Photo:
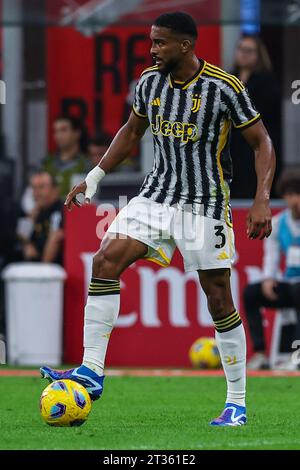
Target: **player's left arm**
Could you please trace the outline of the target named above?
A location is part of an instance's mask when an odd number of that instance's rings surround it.
[[[271,234],[272,230],[272,216],[269,204],[270,198],[270,194],[276,166],[276,160],[275,151],[270,137],[262,121],[259,121],[242,131],[244,137],[255,153],[255,169],[257,177],[257,188],[254,201],[249,211],[247,219],[247,234],[248,238],[253,239],[257,238],[261,240]]]

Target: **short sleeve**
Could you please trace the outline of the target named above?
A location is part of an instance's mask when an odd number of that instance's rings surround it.
[[[139,117],[143,118],[147,118],[148,116],[147,115],[145,101],[143,95],[143,86],[144,80],[140,79],[136,86],[135,91],[133,105],[133,112]]]
[[[228,109],[231,120],[236,128],[243,130],[259,121],[261,117],[260,114],[256,109],[246,89],[242,89],[244,90],[237,92],[232,90],[230,94],[227,97]]]

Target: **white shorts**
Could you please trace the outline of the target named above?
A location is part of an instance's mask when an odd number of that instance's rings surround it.
[[[225,222],[190,212],[179,207],[158,203],[142,196],[132,198],[128,205],[122,208],[108,229],[106,233],[128,236],[142,242],[148,246],[148,251],[145,258],[167,267],[171,261],[174,251],[177,246],[183,258],[185,271],[203,270],[225,268],[231,268],[234,258],[234,235],[232,227]]]

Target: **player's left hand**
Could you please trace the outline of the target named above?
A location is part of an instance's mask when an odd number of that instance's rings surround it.
[[[247,237],[250,239],[254,239],[258,238],[260,240],[269,237],[272,231],[272,216],[268,201],[255,201],[249,211],[247,219]]]

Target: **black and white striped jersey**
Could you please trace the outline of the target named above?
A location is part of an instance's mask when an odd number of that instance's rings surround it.
[[[200,59],[200,67],[195,76],[185,83],[174,81],[171,75],[165,75],[159,72],[156,66],[150,67],[143,72],[136,87],[133,108],[134,113],[141,118],[148,118],[153,136],[154,150],[154,165],[152,171],[146,176],[139,194],[160,203],[186,205],[190,205],[193,211],[220,220],[227,220],[230,193],[229,184],[231,180],[232,168],[229,146],[231,122],[235,127],[243,129],[256,123],[261,117],[253,105],[243,84],[238,78],[225,72],[221,69]]]

